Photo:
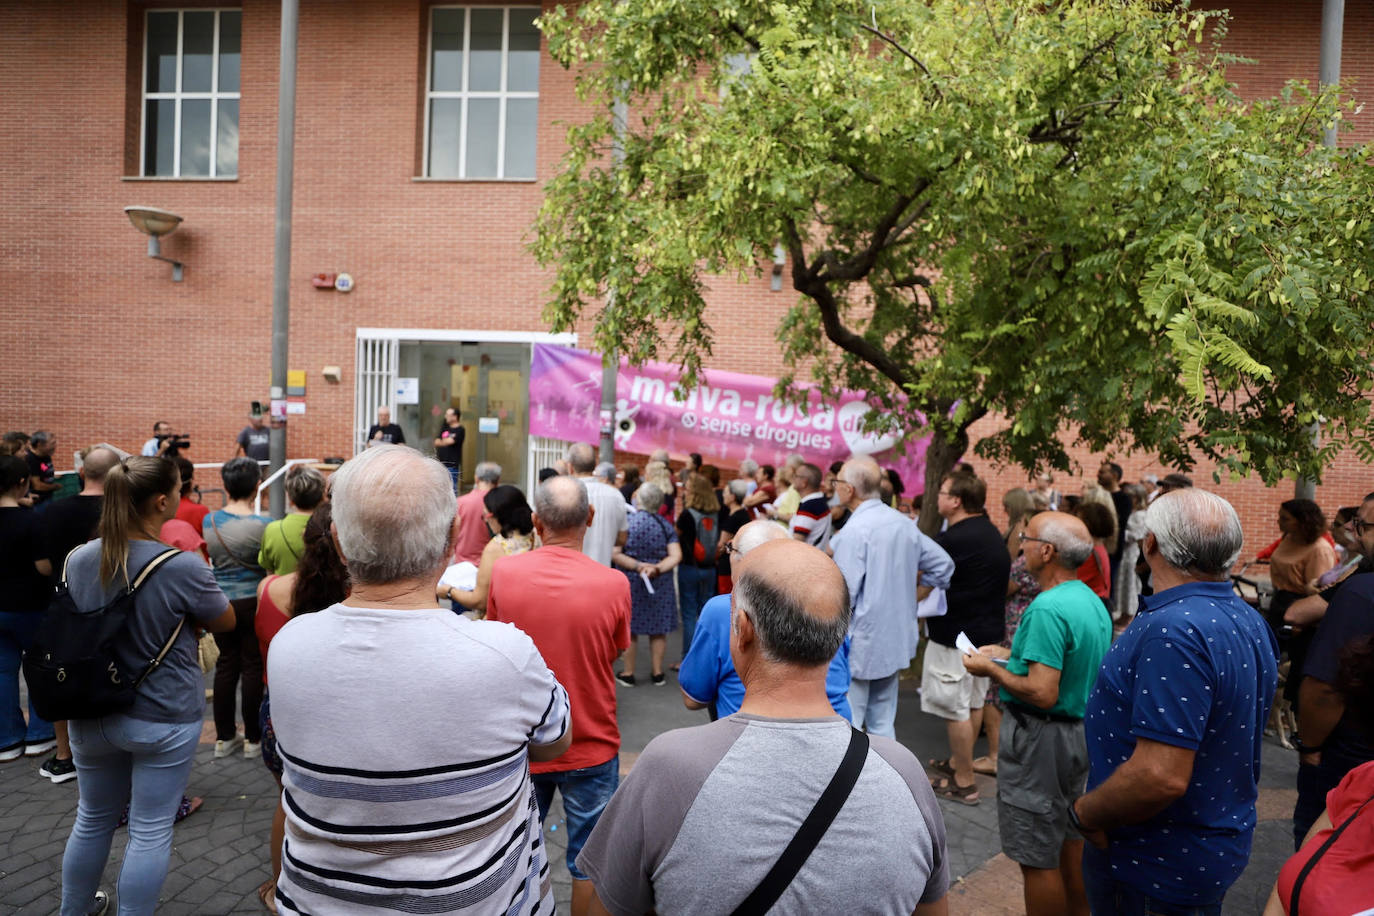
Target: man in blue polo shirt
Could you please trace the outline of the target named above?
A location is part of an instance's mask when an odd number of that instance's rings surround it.
[[[745,688],[734,666],[730,650],[731,595],[727,594],[711,598],[704,606],[698,621],[691,645],[681,665],[678,678],[686,707],[691,710],[710,708],[713,718],[723,718],[739,711],[744,699]],[[850,684],[849,659],[850,640],[847,636],[827,670],[826,693],[835,712],[847,720],[852,718],[847,696]],[[745,554],[769,540],[789,538],[787,529],[770,520],[762,519],[742,525],[727,548],[733,568]],[[817,552],[818,561],[824,556]]]
[[[1177,913],[1220,914],[1223,896],[1247,864],[1256,820],[1255,806],[1263,729],[1277,685],[1277,645],[1264,619],[1235,595],[1227,577],[1243,546],[1241,527],[1233,507],[1220,497],[1197,488],[1160,495],[1148,509],[1142,552],[1151,569],[1155,592],[1143,601],[1140,613],[1107,653],[1088,704],[1085,721],[1090,762],[1089,791],[1070,808],[1070,817],[1091,845],[1085,849],[1083,872],[1093,914]]]

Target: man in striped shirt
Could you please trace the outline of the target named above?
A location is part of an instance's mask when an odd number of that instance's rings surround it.
[[[528,636],[509,625],[468,619],[436,607],[433,589],[453,549],[454,495],[446,468],[408,448],[380,444],[346,463],[334,476],[332,494],[336,542],[349,569],[352,591],[345,603],[291,620],[273,640],[269,664],[273,723],[284,765],[283,781],[287,826],[276,900],[281,913],[490,913],[541,914],[553,912],[550,873],[529,772],[529,760],[551,760],[571,744],[568,698]]]
[[[793,483],[800,497],[799,506],[790,519],[789,530],[795,538],[816,547],[821,550],[826,550],[829,544],[831,529],[831,516],[829,502],[821,489],[822,473],[817,465],[806,463],[794,470]]]

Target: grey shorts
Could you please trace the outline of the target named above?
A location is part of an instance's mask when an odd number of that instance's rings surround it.
[[[1014,861],[1030,868],[1058,869],[1063,842],[1082,838],[1068,822],[1068,805],[1085,791],[1089,768],[1083,722],[1048,722],[1023,713],[1018,715],[1009,703],[1001,725],[997,779],[999,828],[1003,852]]]

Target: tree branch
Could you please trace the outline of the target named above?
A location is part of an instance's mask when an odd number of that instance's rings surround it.
[[[893,231],[909,206],[931,186],[930,179],[921,178],[910,193],[899,196],[887,213],[883,216],[875,227],[868,245],[846,261],[826,265],[830,272],[826,280],[855,280],[864,278],[871,270],[878,256],[895,236]],[[928,207],[924,202],[904,225],[903,230],[922,215]]]
[[[910,60],[921,70],[930,82],[931,87],[935,94],[937,99],[943,100],[943,94],[928,68],[917,58],[900,44],[891,36],[871,26],[860,23],[860,27],[881,39]]]
[[[731,31],[745,42],[756,53],[760,51],[760,46],[758,42],[745,33],[740,25],[736,22],[731,22],[728,27]]]
[[[824,280],[813,277],[798,290],[813,299],[818,306],[827,338],[838,347],[872,366],[901,389],[910,379],[905,366],[890,357],[887,352],[845,326],[840,317],[838,304],[831,289]]]

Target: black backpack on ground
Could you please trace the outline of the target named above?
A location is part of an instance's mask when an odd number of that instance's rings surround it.
[[[65,561],[61,581],[39,625],[32,645],[24,655],[23,669],[33,707],[39,716],[50,721],[96,718],[128,709],[133,704],[138,687],[170,651],[186,620],[183,616],[159,653],[138,672],[127,671],[115,651],[125,641],[128,624],[136,609],[135,601],[138,590],[159,567],[182,551],[172,548],[149,560],[128,587],[111,602],[93,611],[80,611],[68,590]]]

